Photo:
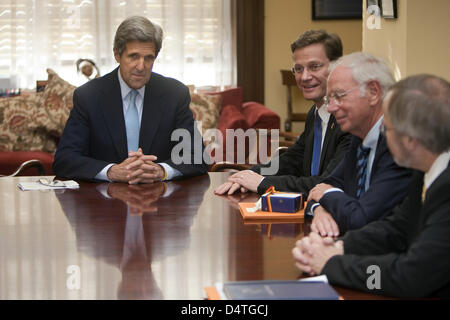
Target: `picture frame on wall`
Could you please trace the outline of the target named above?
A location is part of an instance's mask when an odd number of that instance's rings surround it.
[[[397,17],[397,0],[380,0],[381,14],[382,17],[388,19],[396,19]]]
[[[311,0],[312,8],[312,20],[319,20],[342,19],[362,19],[362,0],[347,0],[343,1],[329,0]]]

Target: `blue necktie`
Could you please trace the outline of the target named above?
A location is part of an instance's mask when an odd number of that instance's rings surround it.
[[[362,144],[358,147],[357,152],[357,162],[356,166],[357,170],[357,182],[358,186],[357,193],[357,198],[360,198],[365,192],[365,184],[367,175],[367,171],[368,157],[370,152],[370,148],[366,147],[365,148]]]
[[[129,92],[129,103],[127,111],[126,110],[125,120],[127,139],[128,150],[137,151],[139,146],[139,134],[140,128],[138,111],[135,103],[136,97],[138,93],[135,89]]]
[[[311,175],[318,175],[319,171],[320,157],[321,152],[322,132],[322,121],[318,113],[318,109],[316,112],[314,124],[314,135],[313,154],[312,158]]]

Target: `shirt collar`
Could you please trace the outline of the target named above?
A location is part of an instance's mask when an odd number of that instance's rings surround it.
[[[426,188],[429,188],[430,186],[437,178],[448,166],[450,159],[450,150],[439,155],[438,157],[433,163],[431,167],[428,172],[425,173],[424,178],[424,183]]]
[[[377,144],[380,133],[380,126],[381,126],[384,115],[383,114],[371,129],[362,142],[363,146],[368,147],[372,149],[376,149]]]
[[[318,110],[318,113],[321,119],[324,123],[328,123],[330,116],[330,112],[329,114],[327,106],[325,103],[319,108],[318,109],[316,104],[316,110]]]
[[[122,100],[126,99],[127,96],[132,89],[133,91],[133,89],[129,87],[123,79],[120,72],[120,68],[119,66],[118,73],[118,77],[121,90]],[[145,86],[141,87],[143,88],[137,89],[138,94],[143,98],[144,96],[145,90]]]

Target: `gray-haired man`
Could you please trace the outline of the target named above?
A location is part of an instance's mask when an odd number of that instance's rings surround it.
[[[53,168],[56,175],[68,178],[90,180],[101,180],[132,183],[147,183],[202,174],[207,171],[206,163],[194,164],[194,146],[203,146],[202,141],[193,141],[201,138],[194,124],[193,115],[189,108],[190,96],[188,88],[178,81],[152,72],[153,65],[162,45],[162,29],[144,17],[134,16],[123,21],[117,30],[114,42],[114,56],[120,66],[110,73],[100,78],[94,79],[74,91],[74,107],[67,122],[56,153]],[[172,132],[177,129],[187,130],[191,139],[191,150],[183,150],[190,153],[189,158],[183,153],[182,158],[192,160],[181,164],[170,157],[176,142],[171,140]]]

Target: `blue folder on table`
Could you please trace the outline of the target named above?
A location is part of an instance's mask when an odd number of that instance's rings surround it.
[[[303,282],[293,280],[295,281],[241,281],[224,283],[223,289],[228,299],[237,300],[339,300],[339,295],[328,283],[322,282]]]

